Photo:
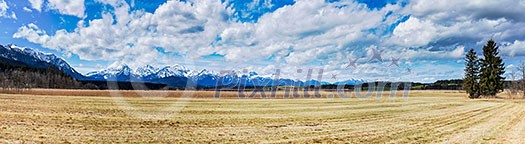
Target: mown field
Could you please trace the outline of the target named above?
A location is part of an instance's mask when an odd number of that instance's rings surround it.
[[[187,142],[208,143],[322,143],[493,143],[525,143],[525,100],[485,99],[471,100],[465,98],[465,94],[458,91],[412,91],[408,98],[328,99],[230,99],[155,97],[131,97],[117,98],[102,94],[93,96],[72,96],[65,93],[4,94],[0,94],[0,143],[31,143],[36,142],[57,143],[142,143],[146,142],[161,143],[183,143]]]

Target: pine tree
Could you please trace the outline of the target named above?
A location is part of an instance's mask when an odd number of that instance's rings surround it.
[[[505,78],[501,76],[505,73],[505,69],[504,64],[502,59],[499,55],[499,48],[494,40],[490,39],[487,43],[483,48],[483,53],[484,57],[481,61],[480,81],[481,89],[481,95],[495,97],[497,93],[498,93],[504,89],[504,80]]]
[[[473,50],[475,49],[470,49],[470,50],[467,54],[465,59],[466,61],[465,75],[463,87],[469,95],[469,98],[479,98],[479,92],[480,88],[479,83],[479,70],[480,72],[479,64],[479,60],[477,56],[477,53]]]

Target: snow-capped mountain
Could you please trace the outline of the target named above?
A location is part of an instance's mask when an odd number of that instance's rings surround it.
[[[172,86],[181,86],[179,87],[190,86],[210,87],[219,86],[231,86],[240,84],[247,86],[272,86],[276,85],[293,86],[316,86],[325,85],[331,83],[313,80],[304,81],[280,78],[276,81],[274,75],[260,75],[256,72],[242,72],[238,71],[220,72],[220,73],[204,69],[197,71],[192,71],[181,65],[174,65],[162,67],[157,67],[149,65],[143,66],[133,70],[129,66],[115,64],[102,71],[88,73],[87,77],[93,80],[107,80],[130,81],[137,81],[166,84]],[[351,83],[349,81],[345,83]]]
[[[165,78],[176,77],[189,77],[192,73],[191,71],[183,66],[179,65],[174,65],[162,67],[161,68],[149,65],[142,66],[134,70],[127,65],[123,64],[113,64],[107,68],[100,71],[91,72],[86,74],[87,77],[93,80],[111,80],[109,79],[126,81],[130,80],[139,81],[148,81]]]
[[[172,66],[167,66],[158,70],[157,70],[150,74],[148,75],[153,75],[157,77],[155,78],[163,78],[176,76],[177,77],[188,77],[189,73],[190,75],[190,70],[183,66],[179,65],[170,65]],[[146,75],[148,74],[144,75],[142,76],[148,76]]]
[[[30,48],[22,47],[17,46],[13,44],[9,44],[4,46],[0,45],[0,56],[4,58],[22,62],[32,67],[37,68],[47,68],[52,66],[77,79],[84,79],[85,77],[79,73],[68,64],[64,59],[60,58],[53,54],[48,53],[44,53]]]
[[[352,79],[351,80],[347,80],[339,82],[336,82],[333,84],[337,85],[341,84],[350,85],[357,85],[365,83],[367,81],[362,80]]]
[[[103,70],[99,71],[91,72],[86,75],[89,79],[94,80],[104,80],[127,81],[138,81],[156,83],[160,83],[167,84],[173,86],[178,86],[193,85],[193,83],[197,83],[201,86],[215,86],[218,75],[212,72],[207,70],[195,71],[191,71],[185,67],[180,65],[173,65],[162,67],[157,67],[149,65],[143,66],[133,70],[128,66],[124,64],[113,64],[113,65]]]
[[[131,81],[137,78],[137,77],[134,73],[130,67],[124,64],[113,64],[106,69],[99,71],[87,73],[86,76],[91,80],[102,80],[121,81]]]
[[[135,73],[138,75],[142,76],[146,76],[151,75],[157,72],[158,70],[159,69],[150,65],[147,65],[142,67],[137,68],[137,70],[135,70]]]
[[[331,83],[314,80],[303,81],[290,79],[280,78],[276,80],[273,74],[265,75],[260,75],[256,72],[243,72],[239,71],[217,72],[204,69],[198,71],[189,69],[181,65],[172,65],[162,67],[147,65],[133,69],[128,65],[119,63],[115,63],[102,70],[88,73],[84,76],[71,67],[64,59],[60,58],[53,54],[43,53],[33,49],[18,46],[11,44],[9,45],[0,45],[0,57],[15,63],[19,62],[34,68],[55,68],[79,80],[98,81],[140,82],[156,83],[179,87],[198,86],[203,87],[226,86],[232,86],[240,84],[247,86],[272,86],[276,85],[283,86],[298,86],[325,85]],[[354,85],[363,83],[366,81],[354,79],[335,83],[333,84],[341,84]]]
[[[220,81],[225,77],[226,79],[230,78],[225,76],[227,75],[221,75],[215,72],[207,70],[208,69],[204,69],[198,72],[193,72],[189,75],[189,79],[193,81],[195,83],[200,86],[210,87],[218,85],[222,85],[230,83],[231,82],[228,82]],[[235,79],[235,75],[233,78]]]

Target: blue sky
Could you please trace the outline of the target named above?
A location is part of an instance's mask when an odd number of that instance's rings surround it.
[[[217,71],[234,69],[239,70],[246,69],[263,74],[272,74],[279,68],[286,77],[304,79],[304,73],[297,73],[297,69],[323,69],[325,81],[337,81],[330,78],[332,74],[338,75],[338,80],[352,79],[431,82],[440,79],[462,78],[463,69],[463,54],[472,47],[480,54],[482,45],[491,38],[498,42],[509,72],[525,56],[525,2],[518,0],[506,0],[490,2],[471,0],[336,0],[264,0],[246,1],[220,0],[186,0],[182,1],[148,0],[0,0],[0,44],[16,44],[20,46],[35,48],[44,52],[53,53],[66,59],[74,68],[83,73],[103,69],[113,64],[126,64],[136,68],[147,64],[159,66],[181,64],[195,70],[206,69]],[[374,50],[381,51],[383,61],[370,60]],[[357,59],[357,67],[346,67],[349,59]],[[400,58],[399,66],[391,65],[393,59]]]

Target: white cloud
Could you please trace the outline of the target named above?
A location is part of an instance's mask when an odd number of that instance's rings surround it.
[[[27,12],[32,12],[32,10],[30,9],[31,8],[25,7],[22,9]]]
[[[13,38],[25,38],[31,42],[35,43],[44,44],[49,38],[50,37],[46,35],[45,31],[40,30],[34,23],[31,23],[26,26],[19,28],[18,32],[13,35]]]
[[[418,47],[425,46],[429,44],[439,44],[444,43],[445,45],[463,44],[474,43],[478,41],[485,41],[491,38],[502,41],[516,39],[525,38],[520,33],[525,31],[525,23],[517,23],[503,18],[495,20],[484,19],[463,21],[445,25],[440,25],[438,21],[422,20],[418,18],[412,17],[408,20],[400,24],[394,31],[392,36],[388,41],[389,44],[394,44],[399,46],[412,47]]]
[[[478,41],[485,41],[491,38],[502,41],[512,41],[518,39],[525,39],[522,34],[525,30],[525,2],[518,0],[484,1],[458,0],[428,0],[424,1],[414,0],[409,2],[407,6],[401,12],[412,15],[409,20],[401,24],[395,29],[391,43],[417,47],[429,44],[444,44],[453,45],[453,43],[463,43],[468,42],[472,43]]]
[[[20,27],[13,37],[26,39],[31,42],[40,44],[44,47],[79,55],[83,60],[105,60],[122,61],[131,65],[137,65],[149,63],[181,63],[177,60],[155,49],[159,47],[168,52],[172,52],[196,59],[215,53],[224,55],[226,61],[207,62],[220,68],[229,67],[248,67],[255,70],[260,69],[288,68],[290,72],[282,72],[293,75],[296,68],[321,66],[327,71],[340,73],[346,67],[341,67],[350,55],[363,61],[367,58],[366,49],[373,46],[386,51],[383,58],[387,61],[392,57],[399,57],[405,59],[405,66],[409,63],[422,63],[421,60],[450,60],[454,62],[463,57],[466,48],[491,38],[505,42],[513,42],[502,47],[502,52],[511,55],[519,55],[524,52],[520,46],[525,39],[525,16],[521,15],[525,10],[525,3],[518,0],[507,0],[495,2],[481,2],[462,0],[455,1],[451,0],[409,1],[406,7],[399,5],[387,5],[383,8],[370,10],[366,5],[352,1],[343,1],[327,3],[323,0],[299,0],[293,5],[285,6],[262,16],[255,22],[239,22],[232,18],[236,11],[217,0],[191,0],[187,2],[169,1],[161,5],[152,13],[140,10],[131,12],[129,4],[121,0],[95,0],[114,7],[114,11],[104,12],[101,19],[78,21],[78,27],[72,31],[61,30],[47,33],[33,24]],[[405,67],[393,70],[386,74],[381,63],[361,64],[362,69],[353,71],[353,74],[362,76],[371,75],[376,78],[392,76],[404,79],[412,78],[395,75],[396,71],[404,70]],[[64,0],[50,0],[48,5],[63,14],[84,17],[84,1],[75,3]],[[439,72],[422,75],[418,78],[446,77],[448,71],[435,69]],[[410,14],[409,20],[399,24],[391,33],[386,31],[402,17]],[[272,7],[271,3],[265,3],[265,7]],[[427,63],[425,69],[435,64]],[[439,67],[442,68],[455,69],[450,67]]]
[[[54,9],[58,10],[58,12],[62,14],[76,16],[83,19],[84,15],[85,8],[84,4],[84,0],[48,0],[48,5],[50,9]],[[39,1],[36,3],[40,2],[42,1]],[[40,3],[38,4],[43,4],[41,3]],[[32,6],[35,7],[35,5]]]
[[[7,4],[4,0],[0,0],[0,16],[5,15],[8,8],[9,8]]]
[[[7,4],[4,0],[0,0],[0,19],[1,17],[8,18],[17,19],[16,14],[13,12],[12,11],[10,15],[8,12],[9,6]]]
[[[521,41],[517,40],[512,43],[504,43],[504,47],[503,45],[501,48],[502,53],[511,56],[525,56],[525,41]]]
[[[102,18],[88,21],[85,27],[83,22],[79,22],[78,26],[74,31],[70,32],[63,30],[56,31],[54,35],[49,35],[33,24],[21,27],[13,36],[15,38],[24,38],[30,41],[51,49],[62,50],[76,54],[82,59],[89,60],[122,60],[131,63],[143,63],[156,62],[155,58],[160,57],[155,47],[161,47],[170,52],[189,53],[187,52],[195,53],[212,54],[212,51],[207,50],[210,44],[223,29],[226,25],[226,20],[228,16],[228,12],[225,6],[219,1],[195,1],[194,3],[174,1],[169,1],[162,5],[153,13],[148,13],[141,11],[137,11],[129,12],[129,5],[125,3],[117,4],[113,15],[108,13],[103,14]],[[167,59],[163,61],[168,61],[171,59]]]
[[[405,10],[413,16],[428,19],[434,21],[439,21],[443,24],[449,23],[448,24],[460,21],[470,20],[489,19],[493,20],[503,18],[510,20],[525,21],[525,15],[522,14],[525,9],[525,2],[521,0],[500,0],[496,1],[464,0],[411,0],[408,4]]]
[[[432,51],[425,49],[412,49],[406,50],[400,53],[401,54],[400,58],[417,59],[423,59],[430,60],[435,59],[433,60],[452,59],[458,59],[463,58],[465,53],[465,49],[464,46],[457,46],[451,51]],[[396,54],[391,54],[394,55]]]
[[[311,1],[297,1],[294,5],[282,7],[271,13],[266,14],[259,18],[258,23],[238,24],[232,25],[221,33],[222,40],[217,44],[220,49],[220,53],[225,55],[227,60],[234,61],[247,61],[265,59],[273,56],[279,58],[283,58],[287,63],[302,64],[318,58],[324,54],[336,53],[341,51],[349,45],[353,43],[375,39],[375,35],[369,33],[368,30],[382,25],[383,16],[389,11],[400,9],[397,5],[390,5],[380,10],[368,10],[365,5],[353,2],[344,2],[326,3],[322,0],[313,0]],[[337,7],[342,5],[348,5],[345,7]]]
[[[40,12],[41,12],[43,5],[44,1],[42,0],[28,0],[30,3],[32,8]]]
[[[410,14],[410,18],[395,28],[391,36],[387,37],[386,46],[391,47],[410,47],[409,51],[406,51],[410,57],[424,59],[456,59],[464,54],[464,49],[460,50],[458,46],[463,46],[479,48],[490,38],[494,39],[500,43],[506,43],[515,41],[515,45],[502,48],[504,54],[512,55],[521,53],[519,49],[515,47],[520,44],[516,40],[524,41],[525,23],[525,2],[517,0],[487,1],[453,0],[435,0],[421,1],[415,0],[408,3],[406,7],[402,9],[401,13]]]
[[[393,32],[392,43],[410,47],[426,45],[437,37],[440,33],[441,34],[440,30],[438,33],[438,26],[429,21],[427,21],[421,20],[417,18],[412,17],[407,20],[407,21],[400,24],[395,28]]]
[[[96,0],[94,1],[99,2],[104,4],[108,4],[115,7],[123,3],[125,1],[121,0]]]
[[[12,11],[10,16],[7,17],[9,17],[16,20],[17,18],[16,14],[13,12]]]

